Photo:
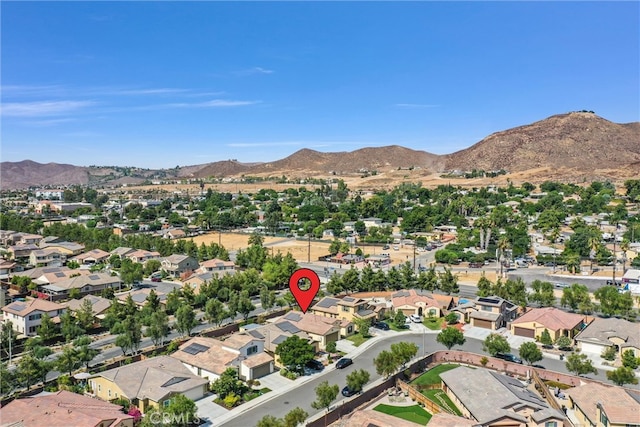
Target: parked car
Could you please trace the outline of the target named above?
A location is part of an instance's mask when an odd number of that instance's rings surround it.
[[[409,317],[410,320],[415,323],[422,323],[422,317],[414,314],[411,314]]]
[[[318,371],[320,371],[324,369],[324,365],[319,360],[313,359],[308,362],[307,362],[306,366],[311,369]]]
[[[386,244],[381,248],[384,250],[388,250],[390,248],[388,244],[387,246]]]
[[[400,250],[399,249],[399,246],[395,245],[394,247],[393,245],[393,249],[396,251]]]
[[[470,268],[482,268],[484,264],[481,262],[470,262],[469,265]]]
[[[352,359],[348,358],[340,358],[336,363],[336,369],[342,369],[353,364],[353,363]]]
[[[342,390],[341,392],[343,396],[348,397],[350,397],[356,394],[357,392],[353,390],[349,389],[348,385],[347,387],[346,385]]]
[[[496,355],[496,357],[504,360],[516,363],[523,364],[522,359],[512,354],[508,353],[500,353]]]
[[[562,283],[554,283],[554,287],[560,289],[568,288],[569,286],[569,285]]]
[[[160,277],[152,277],[151,280],[153,282],[161,282],[162,280],[162,278]]]
[[[374,328],[387,331],[391,329],[390,328],[389,326],[386,322],[380,321],[378,322],[374,322],[372,326]]]

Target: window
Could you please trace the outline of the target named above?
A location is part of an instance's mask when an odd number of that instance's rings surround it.
[[[352,333],[353,331],[353,326],[348,326],[347,331],[349,332],[347,333]]]
[[[108,389],[108,396],[111,397],[111,391],[112,390]]]
[[[28,317],[28,320],[36,320],[41,318],[41,313],[36,313],[38,314],[33,314]]]
[[[163,407],[165,407],[165,408],[169,406],[170,402],[169,398],[167,401],[166,399],[163,403]]]
[[[604,413],[601,408],[600,415],[600,421],[604,427],[608,427],[608,419],[605,413]]]
[[[555,421],[549,421],[545,423],[545,427],[557,427],[557,422]]]
[[[102,391],[101,390],[101,386],[102,385],[98,384],[98,392]]]
[[[342,311],[345,312],[349,312],[349,307],[345,306],[342,306]]]
[[[253,346],[247,348],[247,355],[249,355],[256,354],[258,351],[258,347],[257,345],[253,345]]]

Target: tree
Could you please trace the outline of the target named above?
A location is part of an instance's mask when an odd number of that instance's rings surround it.
[[[229,317],[229,312],[225,308],[222,302],[217,299],[209,299],[205,305],[205,315],[208,320],[213,323],[217,326],[219,326],[225,318]]]
[[[182,394],[176,394],[171,398],[168,406],[164,408],[163,412],[174,415],[172,419],[180,425],[186,426],[192,424],[197,418],[196,414],[197,408],[196,403]]]
[[[284,422],[283,420],[272,415],[265,415],[260,419],[256,425],[256,427],[284,427]]]
[[[448,325],[453,325],[457,323],[458,323],[458,315],[454,312],[449,312],[445,317],[445,319]]]
[[[373,361],[376,368],[376,372],[380,375],[382,375],[386,378],[395,373],[399,366],[399,362],[398,361],[392,352],[383,349]]]
[[[304,422],[309,416],[307,412],[300,407],[296,407],[287,413],[284,418],[284,427],[296,427]]]
[[[565,364],[567,370],[574,373],[579,376],[584,375],[591,373],[597,376],[597,369],[593,365],[591,360],[584,354],[573,353],[569,355]]]
[[[274,307],[276,299],[276,295],[275,291],[270,291],[267,286],[263,286],[260,292],[260,298],[261,304],[263,309],[267,311],[273,307]]]
[[[369,329],[371,325],[371,320],[367,318],[354,318],[353,321],[354,322],[359,333],[365,338],[370,336],[369,333]]]
[[[363,369],[359,369],[354,371],[347,375],[346,380],[347,385],[350,391],[358,392],[362,391],[364,385],[370,380],[370,376],[369,372]]]
[[[86,369],[89,370],[89,364],[100,352],[100,350],[89,347],[91,343],[91,339],[88,335],[84,335],[75,339],[73,344],[76,352],[76,356],[79,363],[84,364]]]
[[[551,346],[553,343],[553,341],[549,332],[548,329],[545,328],[541,334],[540,338],[540,342],[544,345],[547,346]]]
[[[316,400],[311,404],[312,408],[320,410],[320,409],[324,409],[328,410],[332,403],[336,398],[338,394],[339,390],[339,386],[337,384],[329,385],[328,381],[324,381],[315,388],[316,396]],[[326,423],[326,413],[325,415],[325,425]]]
[[[211,388],[212,391],[217,394],[220,399],[224,399],[231,394],[242,395],[246,391],[247,387],[243,382],[238,379],[238,373],[236,369],[232,368],[227,368],[220,376],[220,377],[213,382]]]
[[[635,375],[634,370],[626,366],[622,366],[612,371],[607,371],[606,374],[607,378],[614,383],[619,386],[623,386],[625,384],[638,384],[638,380]]]
[[[69,376],[73,376],[73,371],[81,366],[81,363],[78,357],[77,352],[75,348],[71,346],[65,346],[62,353],[58,357],[56,361],[56,366],[59,371],[64,372],[68,372]]]
[[[328,353],[335,353],[337,349],[337,345],[336,341],[332,341],[327,343],[325,348]]]
[[[245,321],[247,320],[251,311],[255,310],[255,307],[252,302],[247,291],[241,291],[240,296],[238,301],[237,312],[243,315]]]
[[[70,310],[66,310],[60,317],[60,325],[61,333],[68,343],[69,342],[85,333],[85,331],[78,323],[76,318],[72,314]]]
[[[478,289],[477,294],[478,296],[483,297],[490,296],[492,293],[493,283],[487,278],[486,277],[483,271],[483,273],[477,284]]]
[[[85,299],[82,303],[79,309],[74,312],[75,317],[78,325],[85,331],[93,327],[95,320],[93,310],[93,306],[89,299]]]
[[[534,292],[528,297],[529,301],[537,303],[542,307],[548,307],[554,305],[555,301],[554,289],[552,283],[544,281],[534,280],[532,284],[532,288]]]
[[[526,342],[521,345],[519,349],[519,353],[520,357],[530,365],[538,361],[542,360],[543,356],[541,351],[538,347],[535,342]]]
[[[604,360],[610,361],[614,361],[617,355],[617,351],[615,346],[609,346],[602,351],[601,356]]]
[[[280,357],[280,362],[289,369],[296,372],[302,372],[305,365],[315,357],[315,350],[313,346],[305,340],[296,335],[292,335],[276,346],[275,354]]]
[[[52,368],[51,362],[40,360],[30,354],[26,354],[20,358],[17,367],[16,377],[20,383],[29,389],[38,379],[43,379]]]
[[[135,316],[130,315],[120,322],[119,322],[112,328],[112,332],[119,335],[116,338],[115,345],[121,348],[124,355],[128,351],[137,352],[142,338],[141,324],[138,321]]]
[[[400,326],[405,324],[406,322],[406,317],[402,311],[403,310],[396,310],[393,318],[393,322],[396,326]]]
[[[400,343],[391,344],[391,351],[397,362],[403,366],[403,367],[417,354],[418,348],[417,344],[406,342],[398,342]]]
[[[49,313],[44,313],[41,318],[41,323],[37,329],[37,333],[42,339],[46,341],[51,339],[58,335],[58,329],[57,327],[48,314]]]
[[[8,357],[13,352],[13,348],[15,348],[18,333],[13,329],[13,325],[10,320],[2,323],[0,327],[0,346],[2,350],[2,353]]]
[[[155,346],[162,345],[164,342],[164,338],[168,336],[170,329],[168,323],[168,316],[165,311],[160,309],[152,313],[150,317],[150,321],[148,326],[145,331],[145,336],[150,337],[152,341]]]
[[[15,382],[15,378],[14,372],[9,370],[6,363],[0,361],[0,378],[2,378],[2,381],[0,381],[0,394],[7,395],[11,393],[16,386]]]
[[[576,311],[580,306],[585,304],[586,301],[590,302],[591,301],[588,288],[584,285],[575,283],[569,287],[563,289],[563,294],[561,298],[561,305],[565,307],[569,307],[572,311]]]
[[[559,349],[566,349],[570,348],[572,344],[572,340],[568,337],[563,335],[556,339],[555,344]]]
[[[197,322],[194,309],[191,305],[184,304],[176,311],[175,315],[176,321],[175,326],[177,331],[183,335],[189,336],[193,328],[196,326]]]
[[[444,345],[449,351],[454,345],[458,345],[462,346],[466,340],[463,334],[459,329],[452,327],[448,327],[441,331],[437,336],[436,341]]]
[[[640,359],[635,356],[634,350],[630,349],[625,351],[622,354],[622,364],[623,366],[631,369],[635,369],[639,366],[640,360]]]
[[[491,356],[495,356],[500,353],[508,353],[510,350],[510,346],[506,338],[499,334],[495,333],[491,333],[485,340],[483,343],[483,351],[488,352]]]

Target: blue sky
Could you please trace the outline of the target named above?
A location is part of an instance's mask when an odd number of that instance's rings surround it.
[[[29,160],[87,165],[131,165],[153,168],[193,165],[233,158],[246,162],[278,160],[304,147],[322,151],[349,151],[368,146],[401,145],[444,155],[468,147],[492,133],[569,111],[587,109],[615,123],[639,121],[640,2],[213,2],[1,2],[2,161]]]

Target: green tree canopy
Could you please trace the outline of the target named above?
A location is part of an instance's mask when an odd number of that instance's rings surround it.
[[[495,333],[491,333],[483,342],[483,351],[488,352],[491,356],[495,356],[500,353],[508,353],[510,350],[510,346],[508,342],[505,337],[499,334]]]
[[[452,327],[448,327],[443,330],[437,335],[436,340],[438,342],[445,346],[449,351],[453,346],[458,345],[462,346],[466,340],[463,334],[459,329]]]
[[[314,358],[315,354],[314,347],[309,343],[296,335],[292,335],[285,340],[276,347],[275,354],[279,356],[281,363],[289,369],[296,372],[302,372],[305,365]]]

